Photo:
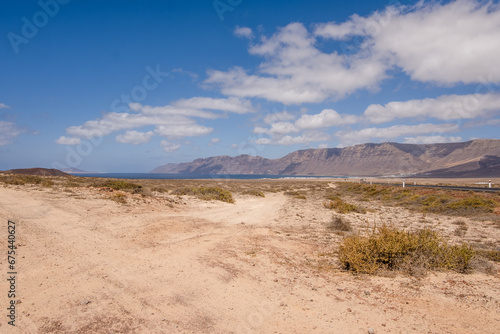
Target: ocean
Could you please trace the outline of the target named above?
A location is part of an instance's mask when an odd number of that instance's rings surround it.
[[[71,175],[86,177],[112,178],[127,179],[292,179],[301,179],[305,178],[309,179],[332,178],[345,178],[338,176],[309,176],[287,175],[261,175],[253,174],[255,175],[232,174],[167,174],[145,173],[75,173]]]

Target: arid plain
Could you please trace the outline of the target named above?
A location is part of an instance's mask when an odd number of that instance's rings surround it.
[[[7,250],[7,220],[16,221],[18,279],[17,284],[16,327],[8,326],[5,315],[0,323],[0,333],[37,333],[367,333],[371,328],[376,333],[496,333],[500,327],[500,276],[498,263],[478,256],[469,273],[441,270],[411,275],[401,271],[354,275],[342,267],[337,254],[340,243],[348,235],[366,234],[385,223],[408,231],[429,228],[437,231],[452,244],[466,242],[477,250],[498,251],[500,247],[500,211],[498,206],[490,213],[482,215],[423,212],[415,207],[350,191],[349,184],[339,179],[277,180],[128,180],[137,187],[130,189],[95,179],[69,178],[48,178],[49,182],[0,182],[0,218],[5,227],[0,230],[0,241]],[[194,187],[216,187],[230,192],[235,203],[206,199],[184,190]],[[329,196],[335,196],[364,210],[340,213],[325,206]],[[0,290],[2,310],[8,304],[6,279],[2,279]],[[475,180],[425,180],[424,182],[471,185]],[[350,231],[340,231],[331,223],[337,217],[349,225]],[[0,263],[3,278],[8,271],[5,254]],[[499,193],[486,194],[496,203],[500,202]]]

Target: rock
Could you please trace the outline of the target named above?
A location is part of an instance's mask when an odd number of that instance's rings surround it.
[[[84,300],[80,302],[80,305],[87,305],[91,303],[91,301],[89,300]]]
[[[368,331],[369,334],[374,334],[375,332],[373,328],[369,328]]]

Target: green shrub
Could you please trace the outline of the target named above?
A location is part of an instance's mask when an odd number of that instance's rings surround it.
[[[438,233],[429,229],[425,229],[412,233],[385,225],[375,230],[368,236],[347,236],[342,242],[339,249],[339,259],[343,268],[356,273],[367,273],[372,274],[382,269],[389,270],[401,270],[413,275],[421,269],[425,270],[434,269],[444,269],[465,272],[470,269],[470,263],[475,253],[469,245],[449,245],[440,237]]]

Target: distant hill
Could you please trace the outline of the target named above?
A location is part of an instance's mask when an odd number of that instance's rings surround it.
[[[225,156],[219,156],[196,160],[186,163],[170,163],[154,169],[151,173],[208,174],[253,174],[331,176],[407,176],[414,175],[430,177],[498,177],[500,166],[500,140],[477,140],[455,143],[421,144],[404,144],[389,142],[377,144],[370,143],[341,148],[308,149],[296,151],[278,159],[268,159],[256,156],[240,155],[235,157]]]
[[[16,174],[30,175],[45,176],[72,176],[68,174],[56,169],[36,168],[30,168],[28,169],[14,169],[6,171],[5,173]]]

